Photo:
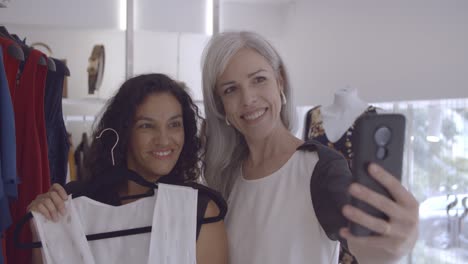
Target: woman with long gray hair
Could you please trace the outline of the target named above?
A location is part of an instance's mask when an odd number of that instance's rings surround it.
[[[369,166],[369,173],[392,194],[395,200],[391,200],[357,184],[351,184],[351,174],[344,158],[326,147],[312,142],[304,142],[292,134],[294,110],[289,81],[285,65],[275,49],[263,38],[254,32],[226,32],[213,37],[205,49],[203,59],[203,90],[207,127],[205,162],[205,176],[208,184],[223,193],[228,200],[229,209],[226,219],[231,264],[258,263],[337,263],[340,245],[351,252],[360,263],[393,263],[405,256],[413,247],[417,238],[418,222],[418,203],[408,191],[387,172],[375,164]],[[349,194],[378,208],[390,217],[388,221],[373,217],[348,204]],[[368,228],[380,236],[359,237],[352,235],[347,226],[349,220]]]

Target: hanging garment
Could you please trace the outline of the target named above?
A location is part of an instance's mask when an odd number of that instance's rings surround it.
[[[56,72],[49,71],[47,75],[45,96],[44,99],[44,106],[46,130],[47,137],[48,155],[51,183],[58,183],[63,186],[65,185],[67,172],[69,146],[67,133],[63,119],[62,102],[63,82],[64,82],[66,66],[60,60],[54,59],[56,67]]]
[[[3,234],[7,227],[11,225],[11,216],[9,208],[9,201],[17,198],[17,185],[16,162],[15,122],[12,102],[3,62],[2,46],[0,46],[0,234]]]
[[[50,179],[48,171],[47,150],[46,145],[43,107],[45,82],[47,71],[47,67],[38,63],[43,54],[36,50],[31,50],[21,75],[14,99],[14,103],[17,155],[17,171],[20,184],[18,186],[18,199],[12,203],[10,207],[13,221],[14,223],[26,214],[26,208],[37,195],[47,192],[50,187]],[[11,263],[20,264],[29,264],[31,261],[31,250],[23,250],[15,248],[12,240],[13,236],[13,229],[11,226],[7,232],[7,257]],[[31,241],[31,236],[29,231],[25,230],[20,237],[22,241]]]
[[[15,95],[15,91],[17,87],[17,76],[19,69],[20,65],[20,61],[15,58],[11,56],[7,52],[3,52],[3,58],[4,66],[7,78],[11,96],[13,103],[14,101]],[[7,47],[10,45],[17,45],[14,41],[9,39],[0,37],[0,45],[3,47]]]
[[[196,264],[196,230],[197,208],[197,190],[187,187],[164,184],[160,184],[154,196],[143,198],[134,202],[116,207],[101,203],[83,196],[73,199],[69,198],[66,202],[66,214],[57,222],[48,221],[41,214],[33,212],[39,236],[42,243],[42,252],[44,263],[49,264],[61,263],[78,264],[120,263],[165,264]],[[87,241],[85,235],[140,227],[152,225],[152,232],[148,233],[97,240]]]
[[[306,116],[306,136],[305,141],[313,139],[327,146],[336,150],[342,154],[347,160],[350,167],[351,167],[351,162],[354,154],[352,151],[352,144],[351,140],[354,129],[354,124],[335,142],[331,142],[328,138],[326,134],[325,130],[323,126],[323,121],[320,109],[321,109],[321,106],[317,106],[310,110],[309,111]],[[376,108],[373,106],[369,106],[363,114],[372,113],[376,113]]]
[[[4,238],[1,238],[0,241],[1,246],[0,249],[0,264],[7,264],[8,262],[7,258],[6,257],[6,251]],[[0,234],[0,237],[3,237],[3,234]]]

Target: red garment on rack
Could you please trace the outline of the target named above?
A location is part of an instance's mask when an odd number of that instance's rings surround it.
[[[10,92],[12,101],[14,102],[14,98],[16,85],[16,78],[18,71],[20,63],[20,61],[13,57],[7,52],[6,53],[6,48],[10,46],[11,45],[17,45],[14,41],[9,39],[0,37],[0,45],[5,48],[4,49],[3,55],[4,65],[8,82],[8,84],[10,88]]]
[[[4,264],[8,264],[8,262],[6,254],[6,246],[5,242],[6,242],[4,238],[2,240],[2,252]]]
[[[43,109],[45,82],[47,73],[47,66],[39,65],[38,63],[41,56],[45,56],[39,51],[32,49],[26,62],[16,90],[14,101],[15,122],[16,130],[17,162],[18,175],[20,183],[18,186],[18,200],[13,202],[11,208],[11,213],[14,224],[25,215],[27,207],[38,195],[47,192],[50,187],[50,178],[48,170],[47,147],[45,136],[44,107]],[[6,242],[7,256],[10,263],[21,264],[29,264],[31,261],[31,250],[18,249],[14,247],[13,240],[13,235],[14,225],[8,229]],[[20,236],[20,240],[27,242],[31,241],[31,234],[27,227]]]

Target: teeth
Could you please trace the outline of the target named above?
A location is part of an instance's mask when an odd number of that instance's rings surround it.
[[[168,150],[170,151],[160,152],[153,152],[154,155],[161,156],[166,156],[170,154],[171,152],[172,154],[172,150]]]
[[[259,111],[258,111],[248,115],[244,115],[244,118],[248,120],[253,120],[258,118],[264,114],[266,110],[264,109]]]

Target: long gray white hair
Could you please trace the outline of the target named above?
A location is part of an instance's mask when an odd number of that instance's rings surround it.
[[[290,131],[293,129],[295,121],[295,109],[293,105],[290,86],[285,66],[278,53],[269,42],[257,33],[243,31],[241,32],[225,32],[213,36],[205,48],[202,57],[202,78],[204,105],[207,125],[206,130],[207,141],[205,147],[205,168],[204,175],[209,186],[221,192],[226,199],[228,198],[236,178],[239,174],[239,170],[242,163],[248,156],[248,148],[244,138],[235,128],[226,124],[224,108],[220,97],[215,93],[216,83],[219,77],[224,71],[232,57],[242,48],[248,48],[257,52],[267,60],[276,73],[277,80],[282,77],[283,91],[287,99],[286,105],[283,105],[280,114],[283,123]]]

